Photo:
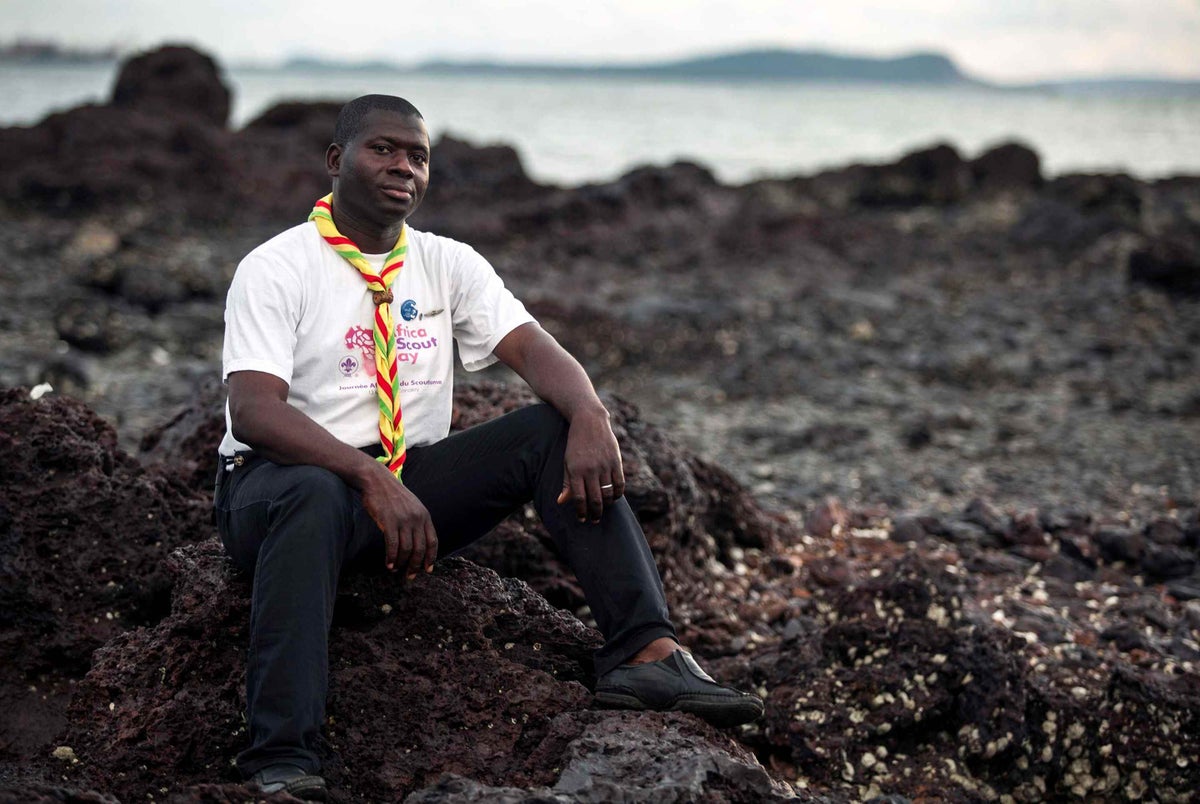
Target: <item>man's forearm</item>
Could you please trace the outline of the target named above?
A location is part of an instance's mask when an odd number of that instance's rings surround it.
[[[365,453],[339,440],[301,411],[277,396],[260,393],[239,394],[237,385],[246,379],[231,375],[230,410],[234,437],[275,463],[287,465],[301,464],[319,466],[333,472],[354,488],[361,489],[371,473],[384,468]]]
[[[499,344],[495,351],[498,357],[523,378],[537,396],[553,406],[570,422],[581,415],[607,416],[607,412],[582,366],[551,336],[534,323],[516,329]]]
[[[534,393],[554,407],[570,422],[580,415],[595,415],[607,417],[607,411],[598,397],[590,380],[578,362],[562,349],[550,349],[539,346],[535,348],[528,362],[530,369],[525,378]]]

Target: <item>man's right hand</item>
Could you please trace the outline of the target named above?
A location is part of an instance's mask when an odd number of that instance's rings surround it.
[[[378,470],[371,473],[362,486],[363,507],[383,533],[386,547],[385,566],[390,571],[403,570],[410,581],[423,569],[429,573],[437,556],[438,540],[429,512],[419,499],[390,473],[383,464],[377,462]]]

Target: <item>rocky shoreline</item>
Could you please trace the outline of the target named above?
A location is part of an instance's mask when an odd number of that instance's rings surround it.
[[[1034,152],[1011,144],[967,160],[945,145],[882,164],[726,187],[696,164],[637,170],[609,184],[560,189],[531,182],[511,148],[437,142],[431,190],[415,226],[472,242],[610,394],[635,505],[662,570],[682,636],[719,674],[767,694],[765,720],[727,733],[690,718],[590,710],[590,631],[582,598],[533,519],[517,515],[465,560],[448,562],[409,590],[362,579],[348,586],[341,611],[327,757],[342,800],[827,800],[1192,800],[1200,784],[1200,380],[1200,177],[1144,182],[1124,175],[1042,177]],[[239,741],[239,647],[244,641],[246,591],[221,560],[208,520],[210,457],[220,430],[219,358],[224,290],[241,255],[303,214],[326,186],[320,159],[337,105],[282,104],[238,132],[226,129],[228,96],[206,56],[168,48],[126,64],[112,104],[66,111],[30,128],[0,130],[0,201],[9,219],[0,276],[0,486],[3,591],[0,800],[245,801],[227,765]],[[473,376],[456,397],[456,427],[529,401],[525,392]],[[27,388],[46,381],[56,391],[35,401]],[[446,689],[420,680],[460,674]],[[388,681],[414,695],[381,696]]]

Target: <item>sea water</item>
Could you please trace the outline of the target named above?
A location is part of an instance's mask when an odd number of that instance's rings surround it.
[[[1036,148],[1049,175],[1081,171],[1124,171],[1146,178],[1185,173],[1200,174],[1200,94],[1178,93],[1010,91],[971,86],[950,87],[776,82],[689,82],[634,78],[471,76],[443,76],[386,71],[231,68],[224,75],[233,92],[232,126],[243,125],[274,103],[285,100],[341,100],[371,92],[403,95],[422,110],[434,138],[446,133],[477,143],[507,143],[516,147],[530,175],[543,182],[570,184],[611,179],[637,166],[686,159],[704,164],[726,183],[811,172],[854,162],[891,160],[916,148],[947,141],[969,157],[1003,141],[1017,140]],[[52,111],[108,98],[117,67],[106,64],[71,66],[0,65],[0,125],[30,125]]]

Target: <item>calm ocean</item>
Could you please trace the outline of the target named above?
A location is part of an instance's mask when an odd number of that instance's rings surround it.
[[[654,80],[573,78],[445,77],[349,71],[231,69],[225,75],[234,93],[233,125],[241,125],[278,100],[345,99],[368,91],[403,95],[422,109],[434,137],[446,132],[479,143],[505,142],[517,147],[531,176],[544,182],[573,183],[610,179],[637,165],[688,159],[707,165],[725,182],[809,172],[857,161],[883,161],[938,141],[949,141],[970,157],[1003,140],[1020,139],[1039,150],[1046,173],[1123,170],[1145,178],[1200,171],[1200,95],[1154,96],[1091,93],[1005,92],[973,88],[900,87],[891,85],[764,83],[681,83]],[[5,66],[0,67],[0,125],[29,125],[54,110],[108,97],[116,66]]]

